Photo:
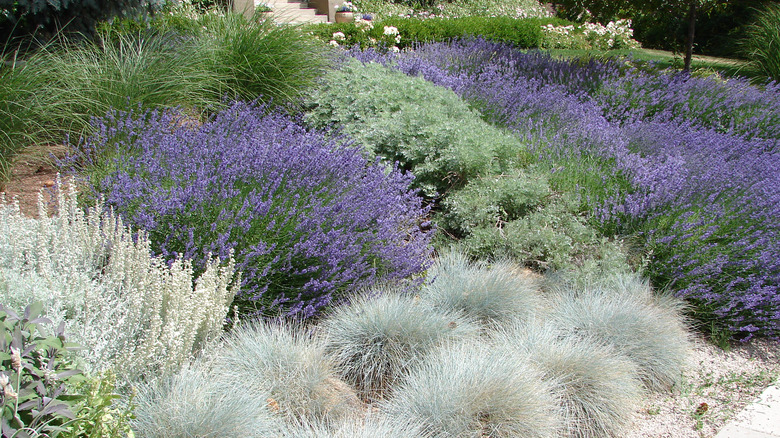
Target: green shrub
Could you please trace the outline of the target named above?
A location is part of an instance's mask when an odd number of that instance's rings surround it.
[[[177,259],[169,265],[161,259],[151,256],[150,243],[145,234],[128,228],[112,213],[102,211],[100,204],[86,213],[77,206],[75,188],[58,191],[58,214],[48,217],[41,197],[39,201],[39,219],[24,217],[16,206],[0,204],[0,303],[18,307],[37,300],[42,302],[45,315],[50,319],[62,321],[66,330],[75,342],[86,347],[73,353],[85,370],[93,376],[112,367],[121,382],[154,377],[178,368],[209,341],[221,335],[225,317],[234,294],[232,259],[222,268],[217,260],[210,260],[203,274],[195,280],[190,262]]]
[[[507,261],[501,261],[489,264],[483,262],[471,263],[464,255],[457,252],[451,252],[440,257],[429,273],[432,282],[424,287],[420,295],[422,299],[446,311],[461,312],[489,326],[529,316],[538,311],[541,305],[540,298],[537,294],[535,280],[531,277],[523,275],[515,264]]]
[[[132,399],[124,402],[120,400],[121,396],[115,393],[116,389],[116,379],[115,374],[109,371],[87,379],[77,385],[75,391],[82,395],[75,403],[74,410],[78,417],[68,425],[67,431],[59,434],[57,438],[75,438],[79,437],[102,438],[111,438],[119,436],[128,436],[131,432],[130,423],[134,417]]]
[[[399,162],[402,168],[413,172],[416,184],[426,196],[432,197],[464,184],[472,178],[526,165],[532,159],[523,145],[515,136],[491,126],[481,119],[479,113],[469,108],[466,103],[451,91],[433,84],[419,77],[411,77],[378,64],[352,61],[326,75],[324,83],[307,102],[309,123],[317,127],[330,127],[343,126],[343,131],[365,146],[372,154],[379,155],[389,162]]]
[[[324,335],[326,339],[326,350],[338,365],[345,379],[357,388],[365,399],[374,400],[381,398],[390,390],[393,384],[411,368],[423,360],[426,354],[445,341],[455,341],[473,337],[478,334],[478,327],[458,313],[435,309],[417,297],[406,296],[393,291],[384,290],[361,296],[348,305],[337,308],[323,322]]]
[[[382,404],[382,408],[390,417],[423,423],[426,431],[437,437],[455,437],[460,438],[486,436],[498,438],[507,437],[555,437],[562,422],[552,385],[543,379],[540,372],[509,352],[496,350],[482,341],[474,341],[445,346],[430,354],[427,359],[412,371],[394,390],[392,398]]]
[[[765,7],[758,12],[754,22],[744,30],[746,35],[742,42],[743,54],[759,70],[774,81],[780,82],[780,5],[773,3],[767,3]]]
[[[630,423],[643,393],[635,364],[609,347],[589,337],[572,338],[563,335],[561,330],[540,321],[516,321],[511,328],[495,333],[492,337],[498,348],[507,348],[517,352],[543,373],[545,379],[555,383],[556,392],[562,406],[566,429],[565,437],[625,437],[626,428]]]
[[[536,17],[545,18],[550,16],[550,12],[536,0],[449,0],[445,2],[437,2],[433,8],[424,8],[414,0],[389,1],[385,0],[355,0],[354,3],[361,13],[369,13],[380,19],[392,16],[404,16],[415,17],[424,19],[436,17],[447,18],[456,18],[477,16],[488,17],[504,16],[515,18],[529,18]]]
[[[3,436],[26,436],[29,431],[35,436],[53,434],[65,427],[69,420],[77,418],[70,405],[74,396],[72,385],[83,374],[67,360],[66,353],[75,346],[65,342],[64,325],[46,330],[42,325],[53,325],[52,321],[40,315],[44,305],[38,302],[29,305],[19,314],[0,303],[0,371],[0,421]]]
[[[647,282],[633,274],[611,277],[584,287],[574,286],[565,282],[557,287],[549,284],[553,305],[549,317],[552,323],[571,335],[589,337],[613,346],[616,352],[626,356],[635,363],[639,371],[639,376],[646,387],[653,390],[666,390],[680,381],[684,364],[690,348],[689,333],[682,315],[683,302],[669,295],[654,294]]]
[[[536,48],[541,47],[543,40],[542,26],[549,24],[560,25],[569,24],[566,21],[552,18],[534,18],[518,19],[504,16],[498,17],[484,17],[472,16],[457,18],[424,18],[388,17],[381,20],[375,20],[371,29],[367,29],[364,24],[359,22],[340,24],[320,24],[309,28],[317,37],[326,42],[332,40],[333,32],[343,32],[347,37],[343,45],[349,47],[357,43],[366,48],[369,38],[380,39],[386,26],[397,28],[402,39],[396,44],[400,48],[412,47],[416,43],[445,41],[470,36],[480,36],[486,39],[510,43],[520,48]]]

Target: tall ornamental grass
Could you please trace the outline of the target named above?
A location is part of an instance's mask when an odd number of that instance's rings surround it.
[[[86,213],[77,206],[75,190],[71,184],[70,189],[58,191],[58,213],[48,218],[42,197],[39,201],[40,219],[23,217],[17,205],[0,204],[0,299],[4,304],[20,308],[36,301],[42,302],[45,315],[54,321],[63,321],[70,340],[84,347],[75,352],[80,367],[92,375],[111,369],[126,382],[148,379],[176,370],[212,340],[219,337],[235,290],[233,286],[233,260],[227,257],[223,268],[211,257],[206,259],[200,275],[194,276],[191,262],[178,258],[172,259],[169,264],[152,254],[147,233],[127,227],[120,218],[97,205]]]
[[[746,28],[746,35],[742,43],[742,48],[748,60],[767,76],[776,82],[780,82],[780,5],[773,3],[768,3],[757,13],[753,23]]]
[[[91,172],[90,187],[132,225],[148,230],[154,252],[169,260],[180,254],[202,270],[210,253],[225,259],[232,253],[242,274],[242,289],[236,300],[244,313],[276,314],[280,311],[309,318],[329,303],[337,303],[352,292],[381,280],[398,281],[417,276],[429,265],[431,227],[425,225],[427,210],[410,186],[412,175],[365,158],[362,148],[305,128],[288,115],[257,105],[236,102],[203,124],[186,121],[179,112],[115,113],[100,121],[96,128],[98,133],[83,144],[73,158]]]
[[[694,305],[690,309],[703,328],[745,340],[755,335],[777,336],[780,331],[780,263],[775,255],[780,251],[778,212],[778,163],[780,93],[775,83],[755,88],[741,78],[727,81],[621,67],[614,63],[557,61],[542,55],[517,51],[505,45],[478,40],[467,40],[444,44],[430,44],[400,56],[380,55],[373,52],[354,53],[359,59],[379,61],[450,88],[481,109],[487,119],[515,131],[549,170],[551,186],[575,192],[593,224],[608,235],[628,235],[642,246],[647,272],[657,286],[671,289]]]

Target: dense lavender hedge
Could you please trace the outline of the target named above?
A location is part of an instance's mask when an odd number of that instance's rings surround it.
[[[180,253],[201,267],[211,254],[226,259],[232,251],[242,276],[242,289],[237,298],[244,312],[276,312],[281,309],[306,318],[347,293],[382,280],[408,279],[424,270],[428,265],[430,232],[419,227],[427,213],[416,193],[409,189],[413,176],[366,159],[361,149],[342,139],[331,139],[318,131],[307,130],[289,116],[253,104],[236,103],[203,124],[189,121],[178,112],[114,113],[99,122],[97,133],[82,146],[94,191],[105,194],[106,202],[133,225],[148,231],[155,251],[169,259]]]
[[[553,170],[591,160],[602,164],[584,168],[584,172],[601,172],[602,183],[580,188],[605,232],[639,235],[649,260],[647,272],[659,287],[670,287],[694,304],[695,317],[715,330],[726,330],[742,340],[755,334],[780,336],[780,199],[780,89],[777,83],[758,88],[738,79],[727,81],[662,72],[649,72],[612,62],[559,61],[535,52],[523,53],[502,44],[476,40],[465,40],[448,44],[429,44],[402,55],[381,55],[371,52],[353,52],[358,59],[384,63],[450,88],[482,109],[487,119],[515,130]],[[629,188],[620,184],[623,177],[630,182]]]

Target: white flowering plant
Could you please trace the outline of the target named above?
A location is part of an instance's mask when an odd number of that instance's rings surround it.
[[[345,2],[340,5],[336,6],[336,12],[355,12],[358,10],[357,9],[353,3],[348,1],[349,2]]]
[[[397,27],[391,26],[375,25],[371,19],[358,18],[350,23],[340,23],[334,26],[323,27],[320,33],[315,32],[314,35],[328,42],[329,45],[338,48],[351,48],[355,46],[359,46],[363,49],[368,48],[373,48],[395,52],[401,51],[398,46],[403,39],[402,35]]]
[[[542,48],[583,49],[607,50],[640,48],[640,44],[633,38],[633,32],[631,20],[610,21],[606,26],[596,23],[585,23],[581,25],[572,25],[556,26],[552,24],[541,26],[543,36]]]

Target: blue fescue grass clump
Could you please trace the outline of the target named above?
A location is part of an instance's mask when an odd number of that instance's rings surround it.
[[[640,379],[648,389],[661,391],[666,390],[679,383],[690,346],[690,339],[682,311],[684,307],[682,301],[668,295],[654,294],[647,283],[635,275],[621,275],[599,280],[583,288],[559,279],[559,284],[547,284],[552,303],[551,310],[547,317],[549,321],[571,336],[579,336],[612,346],[616,352],[630,359],[637,366]]]
[[[325,344],[305,331],[303,327],[264,322],[254,322],[240,325],[227,336],[222,346],[211,354],[213,362],[220,364],[214,378],[226,383],[241,382],[243,386],[242,390],[253,397],[268,401],[273,412],[291,425],[307,420],[318,422],[338,421],[354,414],[362,406],[354,392],[338,380],[334,363],[325,355]]]
[[[428,274],[432,280],[421,290],[421,298],[438,308],[449,311],[462,312],[488,326],[505,323],[518,318],[530,317],[542,307],[541,299],[538,295],[536,282],[533,277],[521,275],[518,266],[508,261],[500,261],[490,264],[482,262],[471,263],[464,254],[453,251],[440,257]]]
[[[419,297],[388,290],[375,290],[359,297],[347,305],[336,308],[322,323],[328,353],[338,365],[344,378],[358,389],[362,397],[368,400],[376,400],[385,396],[398,379],[423,360],[428,353],[444,342],[468,339],[478,335],[479,327],[457,311],[435,309]]]
[[[173,438],[230,436],[253,437],[261,437],[278,434],[281,429],[279,420],[274,417],[267,405],[266,397],[258,397],[256,393],[250,393],[238,381],[228,382],[215,379],[215,370],[203,363],[198,362],[176,374],[162,378],[139,388],[138,395],[133,399],[135,418],[132,422],[132,430],[138,438],[146,438],[169,437]]]
[[[486,119],[515,131],[538,159],[538,167],[548,167],[551,188],[577,194],[584,217],[608,236],[630,235],[639,244],[647,262],[646,271],[658,288],[669,288],[692,303],[691,312],[706,330],[722,330],[743,341],[755,335],[780,336],[780,254],[778,198],[780,158],[780,88],[774,83],[756,88],[743,79],[696,78],[675,73],[649,71],[615,63],[559,61],[543,55],[518,51],[506,45],[478,39],[424,45],[416,51],[399,55],[382,55],[368,51],[354,54],[363,61],[377,61],[451,89],[481,110]]]
[[[381,405],[390,418],[400,418],[422,423],[426,431],[437,437],[472,437],[476,436],[503,437],[555,437],[562,423],[552,384],[544,380],[541,373],[510,352],[495,350],[481,340],[447,345],[433,352],[396,387],[392,397]]]
[[[641,399],[643,392],[636,365],[630,360],[595,338],[566,336],[562,330],[541,320],[518,320],[503,329],[492,334],[491,339],[499,349],[510,349],[520,354],[541,371],[546,379],[554,383],[562,408],[566,431],[562,436],[573,437],[625,437],[626,428],[631,422],[633,414]]]
[[[97,134],[88,139],[77,155],[90,176],[92,190],[105,196],[106,202],[134,226],[147,230],[155,251],[168,259],[180,254],[201,266],[211,253],[226,258],[232,253],[242,274],[242,288],[236,302],[245,313],[274,313],[280,310],[306,318],[351,292],[381,280],[390,281],[410,278],[422,272],[429,264],[431,227],[424,226],[427,210],[409,186],[414,177],[397,169],[367,159],[360,148],[317,131],[307,130],[291,117],[255,104],[235,103],[202,124],[188,120],[179,112],[113,113],[98,122]]]

